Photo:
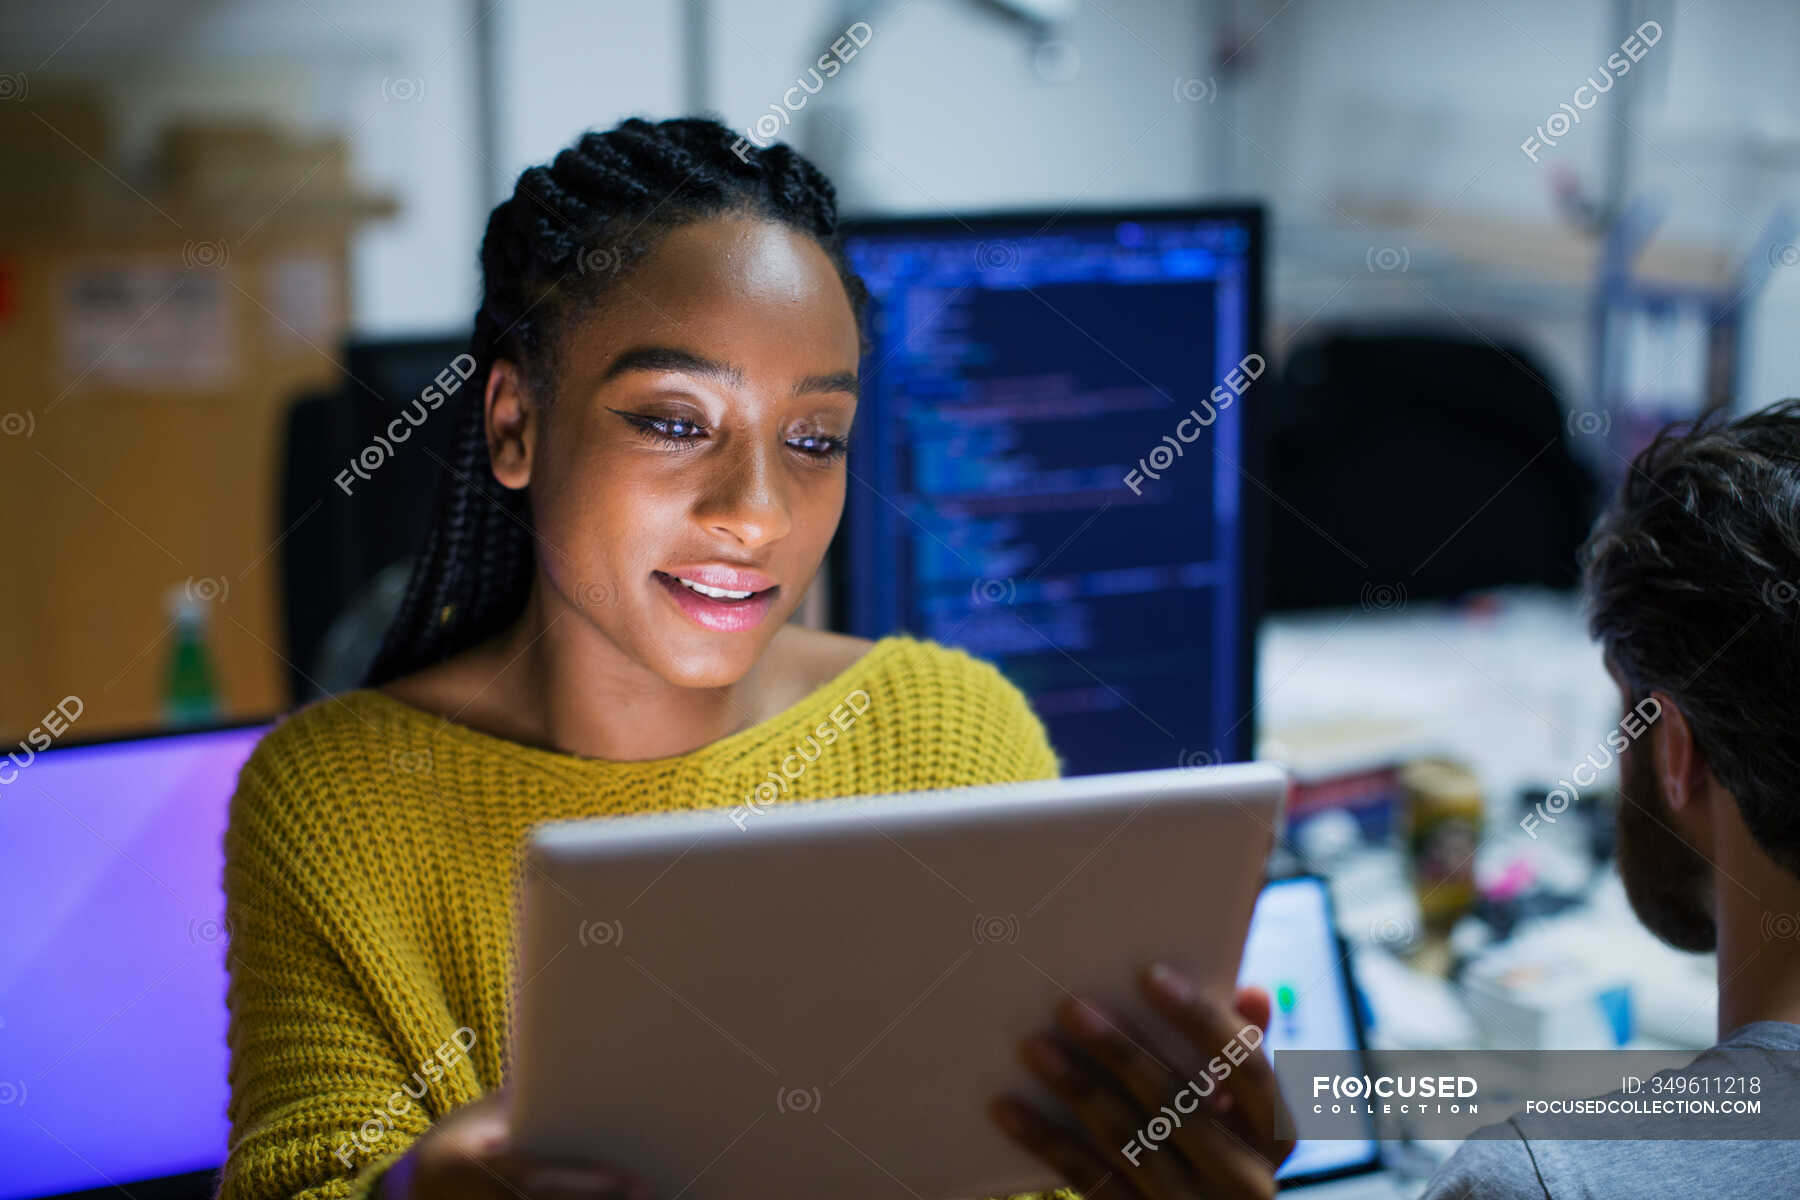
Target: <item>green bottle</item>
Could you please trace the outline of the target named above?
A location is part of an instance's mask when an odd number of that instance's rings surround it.
[[[176,639],[165,668],[163,695],[163,716],[165,724],[178,727],[211,724],[219,720],[219,706],[215,676],[207,644],[207,603],[193,595],[188,585],[177,585],[167,594],[170,614],[176,624]]]

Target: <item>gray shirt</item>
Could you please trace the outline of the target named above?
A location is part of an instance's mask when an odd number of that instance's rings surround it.
[[[1789,1193],[1800,1170],[1800,1141],[1651,1140],[1549,1140],[1528,1138],[1515,1117],[1489,1130],[1506,1136],[1469,1138],[1430,1179],[1423,1200],[1574,1200],[1593,1197],[1630,1197],[1769,1196]],[[1709,1055],[1721,1050],[1800,1051],[1800,1024],[1760,1020],[1744,1025],[1695,1060],[1689,1070],[1704,1073]]]

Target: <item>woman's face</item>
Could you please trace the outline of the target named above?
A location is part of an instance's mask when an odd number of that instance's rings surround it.
[[[587,622],[636,661],[678,686],[721,687],[742,679],[798,604],[822,562],[843,510],[846,470],[841,450],[855,415],[859,336],[847,294],[825,252],[806,235],[765,220],[705,221],[675,229],[565,339],[549,411],[532,408],[512,371],[489,385],[489,429],[496,476],[509,487],[528,485],[539,538],[538,565],[553,613]],[[708,598],[677,579],[753,594],[746,600]]]

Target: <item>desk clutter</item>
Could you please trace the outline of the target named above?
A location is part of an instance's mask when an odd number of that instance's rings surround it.
[[[1265,620],[1258,648],[1264,728],[1257,756],[1287,763],[1296,780],[1285,839],[1295,862],[1328,877],[1370,1019],[1370,1045],[1388,1048],[1483,1047],[1499,1049],[1703,1047],[1713,1042],[1716,1005],[1711,955],[1685,955],[1662,945],[1634,918],[1611,860],[1618,741],[1643,731],[1645,714],[1621,713],[1619,696],[1587,637],[1576,596],[1522,588],[1467,603],[1412,606],[1404,612],[1320,612]]]

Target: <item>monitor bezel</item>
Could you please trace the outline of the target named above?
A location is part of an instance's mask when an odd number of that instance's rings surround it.
[[[126,1180],[102,1188],[47,1194],[30,1198],[30,1200],[106,1200],[125,1190],[133,1200],[210,1200],[216,1191],[221,1168],[215,1168],[136,1180]]]
[[[142,727],[101,731],[86,737],[58,737],[47,747],[36,752],[40,757],[71,750],[100,748],[105,746],[238,731],[264,726],[271,726],[286,713],[278,713],[269,716],[247,717],[237,716],[217,721],[178,726]]]
[[[860,236],[941,232],[961,235],[1022,225],[1038,225],[1035,236],[1065,227],[1091,229],[1127,222],[1237,222],[1248,232],[1245,352],[1263,357],[1266,380],[1272,372],[1274,357],[1265,344],[1266,209],[1254,201],[1233,200],[1201,205],[990,210],[946,215],[916,214],[845,219],[839,226],[845,244]],[[1240,486],[1237,570],[1241,585],[1236,637],[1241,667],[1236,692],[1238,723],[1229,736],[1231,744],[1215,748],[1230,762],[1253,761],[1256,742],[1256,631],[1267,603],[1266,546],[1268,528],[1266,486]],[[831,629],[850,629],[849,519],[847,511],[831,543],[825,568]],[[1239,466],[1242,477],[1258,484],[1266,472],[1266,426],[1257,403],[1243,403],[1238,410],[1242,440]],[[1243,394],[1250,399],[1258,388],[1254,385]]]

